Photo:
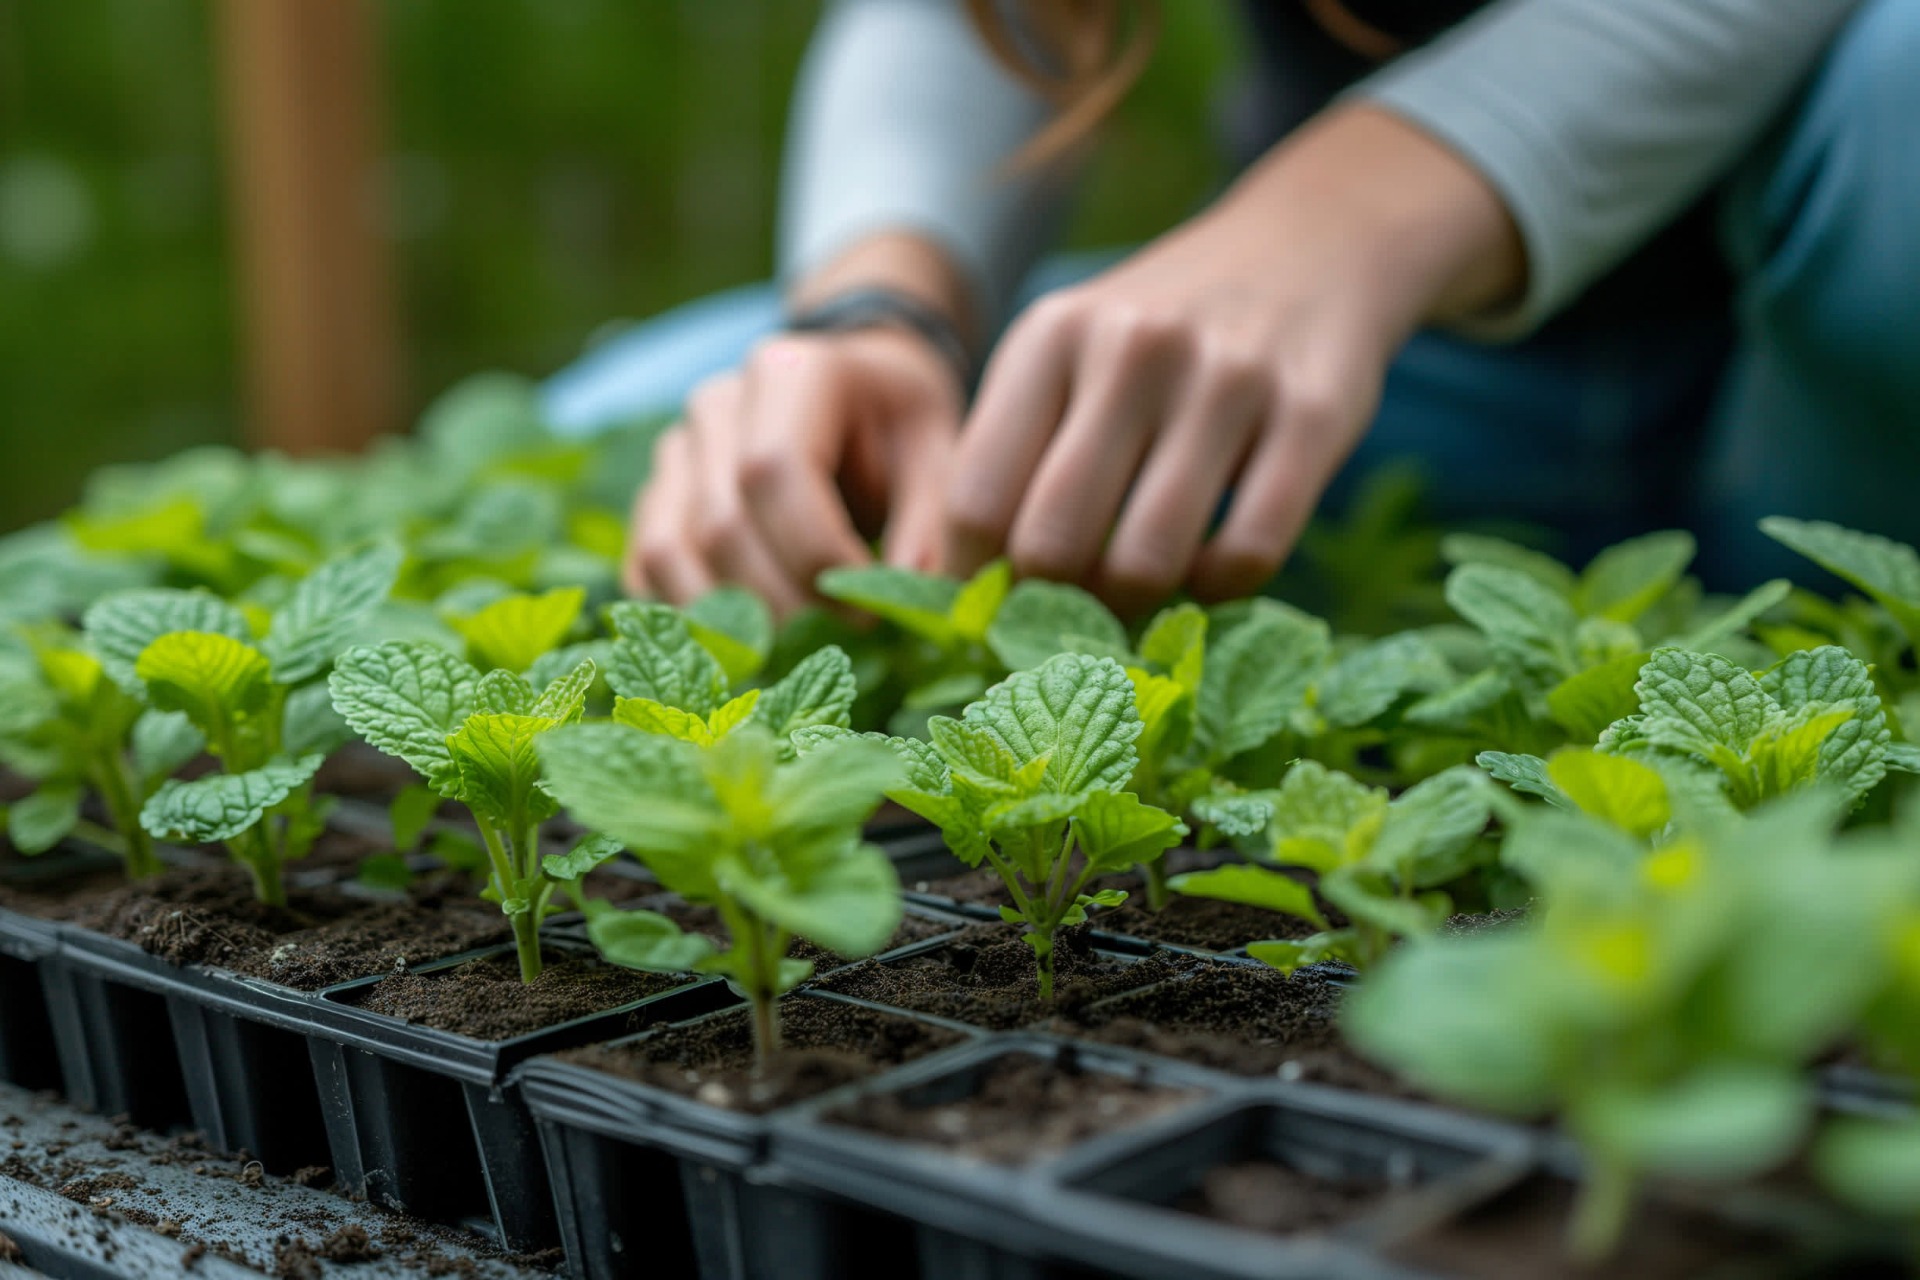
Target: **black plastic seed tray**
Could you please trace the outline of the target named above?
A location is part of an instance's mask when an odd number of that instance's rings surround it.
[[[540,1127],[570,1272],[579,1280],[671,1275],[723,1280],[896,1280],[901,1254],[870,1232],[855,1233],[841,1208],[798,1186],[770,1177],[762,1167],[772,1116],[748,1114],[578,1064],[540,1058],[521,1068],[514,1079]],[[966,1040],[979,1034],[974,1028],[829,993],[802,990],[787,1000],[835,1002],[946,1030]],[[744,1008],[707,1016],[745,1018]]]
[[[511,1039],[486,1041],[406,1022],[357,1007],[354,998],[382,979],[373,977],[327,989],[313,1003],[305,1040],[336,1181],[344,1191],[433,1221],[489,1225],[505,1247],[518,1251],[540,1250],[555,1243],[555,1221],[532,1119],[506,1078],[514,1067],[531,1057],[625,1034],[644,1024],[674,1021],[732,1004],[735,998],[720,979],[695,979],[642,1000]],[[413,970],[420,973],[442,971],[480,958],[511,953],[511,948],[496,947],[452,957]]]
[[[1378,1258],[1377,1251],[1512,1186],[1534,1167],[1539,1145],[1531,1130],[1398,1100],[1371,1097],[1317,1086],[1267,1083],[1224,1098],[1201,1110],[1137,1132],[1099,1139],[1050,1167],[1029,1205],[1048,1236],[1078,1260],[1128,1280],[1273,1280],[1277,1277],[1384,1277],[1410,1274]],[[1336,1198],[1319,1213],[1284,1225],[1284,1235],[1230,1224],[1180,1206],[1205,1188],[1210,1174],[1232,1168],[1265,1169],[1281,1189],[1293,1180],[1303,1193],[1309,1186],[1354,1191],[1353,1209]]]
[[[57,931],[52,924],[0,908],[0,1080],[34,1090],[60,1087],[62,1081],[41,975],[42,966],[57,950]]]
[[[1008,1058],[1034,1057],[1068,1071],[1098,1073],[1189,1092],[1190,1096],[1170,1101],[1168,1114],[1182,1114],[1239,1085],[1212,1072],[1133,1052],[1031,1033],[992,1035],[813,1100],[773,1118],[768,1158],[771,1177],[820,1191],[859,1209],[839,1219],[853,1239],[906,1225],[913,1241],[895,1265],[895,1274],[918,1275],[923,1280],[1040,1280],[1084,1275],[1075,1262],[1058,1254],[1043,1224],[1029,1215],[1027,1205],[1042,1184],[1045,1168],[1064,1153],[1043,1152],[1029,1167],[1013,1168],[833,1123],[831,1115],[864,1095],[886,1092],[902,1096],[910,1106],[932,1106],[959,1100],[977,1090],[989,1067]]]

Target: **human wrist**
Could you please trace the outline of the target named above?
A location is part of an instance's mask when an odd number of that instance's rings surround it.
[[[926,236],[904,231],[884,231],[863,238],[793,282],[786,299],[789,314],[809,310],[838,295],[865,289],[884,289],[904,296],[943,316],[970,351],[978,348],[981,329],[971,289],[964,272],[947,251]]]
[[[817,301],[789,308],[785,328],[796,333],[841,335],[890,331],[917,341],[923,350],[933,355],[949,372],[962,399],[969,395],[977,373],[977,359],[962,334],[946,315],[914,294],[888,286],[860,285],[827,296]]]

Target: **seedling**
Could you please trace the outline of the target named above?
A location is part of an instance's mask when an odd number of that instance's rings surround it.
[[[523,982],[534,982],[542,968],[538,926],[551,909],[556,882],[541,855],[540,826],[559,811],[544,782],[536,745],[541,736],[580,719],[597,670],[587,659],[537,692],[521,675],[499,669],[486,673],[436,646],[406,641],[353,648],[340,657],[329,683],[334,708],[369,744],[410,764],[439,796],[462,803],[471,814],[488,852],[489,897],[498,902],[511,923]]]
[[[285,905],[282,866],[305,855],[322,829],[327,803],[314,801],[310,784],[326,753],[345,739],[344,727],[331,714],[322,677],[339,649],[392,587],[401,558],[397,548],[383,544],[331,560],[297,583],[256,642],[247,612],[205,593],[162,589],[122,593],[99,601],[86,615],[86,631],[105,673],[124,691],[159,711],[181,714],[198,732],[223,771],[190,781],[169,779],[149,796],[140,812],[140,823],[153,837],[221,844],[251,873],[257,898],[270,906]]]
[[[1271,807],[1266,865],[1235,864],[1173,877],[1172,886],[1181,893],[1260,907],[1309,922],[1322,931],[1302,941],[1269,940],[1250,943],[1248,953],[1287,974],[1306,964],[1335,959],[1365,970],[1377,964],[1397,940],[1434,933],[1452,912],[1452,901],[1441,887],[1460,879],[1485,860],[1490,849],[1480,838],[1489,818],[1487,783],[1475,770],[1459,767],[1425,780],[1390,802],[1385,789],[1370,787],[1310,760],[1295,764],[1275,791],[1249,796]],[[1317,871],[1317,893],[1348,918],[1346,927],[1330,928],[1307,884],[1275,868],[1283,866]]]
[[[1082,892],[1093,877],[1156,859],[1188,832],[1183,821],[1123,790],[1139,762],[1135,744],[1143,731],[1132,682],[1118,661],[1081,654],[1059,654],[994,686],[959,718],[933,717],[930,741],[862,735],[889,744],[903,767],[905,778],[886,795],[939,826],[951,850],[971,867],[987,861],[1001,877],[1013,902],[1001,916],[1025,927],[1024,937],[1035,952],[1040,994],[1052,999],[1056,935],[1059,928],[1084,922],[1090,909],[1120,905],[1128,895],[1119,889]],[[855,736],[842,728],[804,729],[794,737],[803,757]]]
[[[852,739],[821,743],[800,760],[784,758],[778,742],[762,725],[744,725],[707,747],[617,722],[556,729],[538,744],[555,792],[574,815],[632,850],[671,891],[718,910],[730,937],[724,951],[703,935],[685,933],[664,915],[584,899],[589,935],[608,960],[628,967],[669,972],[722,973],[751,1004],[756,1060],[762,1067],[780,1046],[778,998],[811,974],[812,964],[788,956],[793,939],[801,937],[848,958],[872,955],[890,938],[903,915],[897,876],[885,853],[859,839],[862,824],[900,773],[892,754],[871,743]],[[546,859],[549,872],[576,884],[604,850]]]

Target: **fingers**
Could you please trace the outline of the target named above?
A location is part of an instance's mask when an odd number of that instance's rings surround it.
[[[738,378],[723,378],[702,386],[688,401],[688,427],[697,498],[689,512],[693,548],[714,580],[746,585],[760,595],[779,617],[805,605],[811,584],[791,581],[778,559],[765,544],[748,510],[741,488],[742,433],[745,392]]]
[[[1352,447],[1371,408],[1357,409],[1298,386],[1284,389],[1280,406],[1246,462],[1225,521],[1197,557],[1187,577],[1187,588],[1202,600],[1230,599],[1254,593],[1272,577],[1291,550],[1328,481]]]
[[[847,372],[822,345],[783,338],[765,345],[753,358],[748,371],[744,409],[743,453],[739,460],[740,491],[747,515],[787,581],[808,592],[821,570],[838,565],[863,563],[871,557],[857,532],[836,483],[854,413]]]
[[[1142,466],[1092,583],[1096,592],[1123,617],[1144,612],[1175,590],[1191,568],[1223,495],[1253,448],[1272,397],[1269,376],[1257,351],[1215,347],[1193,365],[1174,416]]]
[[[883,535],[883,551],[888,564],[930,573],[940,568],[946,528],[946,491],[952,460],[952,427],[923,414],[902,422],[891,438],[887,467],[893,504]]]
[[[1021,503],[1027,481],[1045,451],[1067,402],[1078,327],[1075,311],[1056,294],[1037,302],[1011,327],[989,364],[974,408],[962,431],[946,493],[945,571],[965,578],[1001,552]]]
[[[638,594],[652,593],[682,604],[710,590],[715,581],[692,542],[690,512],[697,488],[690,432],[682,424],[663,435],[655,446],[652,473],[636,504],[633,549],[629,562],[629,586]]]

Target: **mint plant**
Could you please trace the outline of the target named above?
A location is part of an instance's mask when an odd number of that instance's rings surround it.
[[[1490,817],[1486,781],[1472,769],[1455,768],[1426,779],[1391,801],[1385,788],[1371,787],[1305,759],[1294,765],[1277,789],[1247,797],[1269,806],[1268,847],[1262,860],[1272,865],[1234,864],[1173,877],[1172,887],[1180,893],[1265,908],[1312,924],[1321,931],[1302,941],[1269,940],[1250,943],[1248,953],[1286,974],[1316,961],[1339,960],[1363,970],[1375,966],[1398,940],[1434,933],[1452,913],[1452,901],[1442,887],[1459,879],[1485,860],[1489,850],[1480,839]],[[1315,892],[1348,919],[1343,928],[1331,928],[1316,902]],[[1318,873],[1314,888],[1276,868],[1301,868]]]
[[[1831,799],[1813,795],[1727,821],[1649,854],[1618,830],[1576,814],[1539,810],[1514,833],[1540,847],[1528,860],[1542,872],[1543,899],[1528,926],[1432,939],[1403,948],[1381,965],[1345,1003],[1343,1026],[1357,1047],[1443,1099],[1528,1117],[1557,1113],[1585,1154],[1585,1186],[1570,1227],[1569,1250],[1583,1262],[1605,1256],[1624,1230],[1639,1183],[1649,1175],[1725,1181],[1778,1166],[1798,1148],[1816,1114],[1817,1092],[1807,1067],[1846,1035],[1882,982],[1884,941],[1910,906],[1919,872],[1909,850],[1833,847]],[[1806,981],[1804,956],[1822,956],[1821,980]]]
[[[1090,909],[1120,905],[1128,895],[1117,889],[1083,892],[1093,877],[1156,859],[1188,832],[1184,822],[1124,789],[1136,769],[1142,725],[1131,679],[1114,659],[1067,653],[1004,679],[956,718],[933,717],[930,743],[817,725],[794,735],[803,757],[854,738],[885,742],[899,759],[905,778],[886,789],[887,796],[937,825],[953,852],[969,866],[992,865],[1014,903],[1000,910],[1004,919],[1024,926],[1024,937],[1035,952],[1040,994],[1052,999],[1057,930],[1085,921]]]
[[[641,970],[721,973],[750,1003],[757,1063],[763,1067],[779,1047],[779,998],[811,974],[812,964],[789,956],[792,940],[801,937],[846,957],[871,956],[890,938],[903,916],[897,875],[883,851],[860,840],[861,826],[901,771],[890,752],[854,738],[818,743],[799,760],[786,756],[772,733],[757,723],[743,726],[707,747],[614,722],[561,727],[537,745],[553,791],[576,817],[633,851],[670,891],[717,909],[729,933],[725,951],[703,935],[685,933],[665,915],[583,899],[589,936],[609,961]],[[606,846],[547,861],[548,874],[575,884],[606,851]]]
[[[545,781],[535,746],[543,735],[580,719],[597,671],[589,658],[538,691],[524,677],[502,668],[486,673],[436,646],[394,641],[351,649],[339,658],[329,682],[333,705],[349,726],[374,747],[411,765],[437,795],[465,805],[479,830],[488,856],[489,884],[485,895],[498,902],[511,923],[522,979],[531,984],[543,970],[538,926],[551,910],[556,883],[541,847],[541,825],[559,812]]]
[[[151,793],[140,810],[140,825],[156,838],[223,844],[252,875],[257,898],[270,906],[285,905],[282,866],[305,855],[322,829],[327,802],[315,803],[310,784],[326,754],[344,738],[344,727],[332,716],[322,680],[336,653],[389,592],[399,569],[400,552],[389,544],[379,544],[329,560],[295,585],[256,641],[249,616],[239,607],[202,592],[155,589],[116,594],[97,602],[86,614],[85,629],[104,672],[128,695],[161,712],[180,714],[196,729],[223,771],[191,781],[167,780]]]

